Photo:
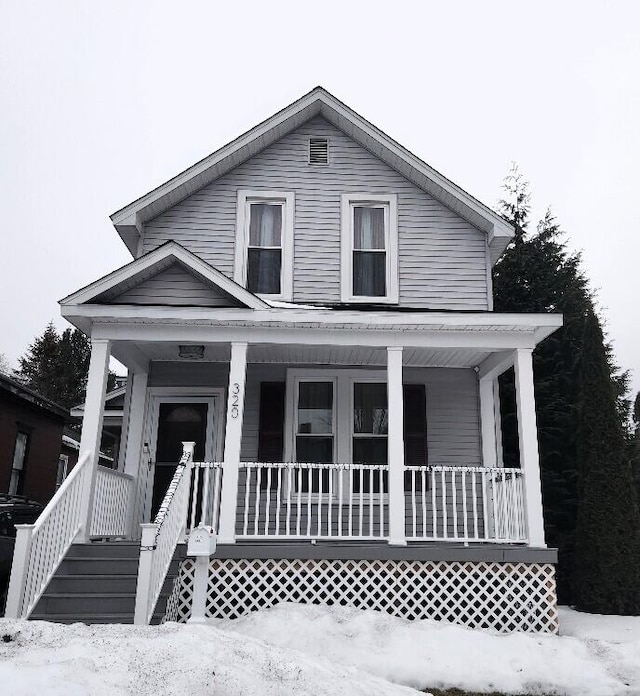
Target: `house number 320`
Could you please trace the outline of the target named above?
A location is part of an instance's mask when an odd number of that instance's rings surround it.
[[[239,415],[239,403],[240,387],[238,383],[233,383],[231,389],[231,416],[233,419],[237,419]]]

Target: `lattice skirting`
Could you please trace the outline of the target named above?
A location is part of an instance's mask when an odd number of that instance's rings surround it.
[[[236,618],[250,611],[270,607],[280,602],[322,603],[380,610],[404,618],[445,620],[473,628],[491,629],[505,633],[519,631],[556,634],[558,627],[555,573],[553,564],[520,563],[363,560],[279,560],[211,559],[209,569],[207,600],[207,616],[214,618]],[[195,564],[193,559],[185,559],[182,564],[167,605],[166,620],[184,622],[190,617]]]

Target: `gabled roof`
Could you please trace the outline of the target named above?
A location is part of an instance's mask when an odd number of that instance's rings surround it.
[[[204,283],[215,289],[228,298],[238,307],[253,309],[268,309],[268,304],[174,241],[170,241],[59,301],[62,306],[79,305],[89,303],[109,303],[109,300],[140,284],[175,263],[180,264],[184,269]]]
[[[512,226],[499,215],[463,190],[384,133],[321,87],[316,88],[231,142],[145,195],[113,214],[111,220],[132,254],[136,253],[138,239],[144,224],[268,147],[316,116],[321,116],[409,180],[432,195],[469,222],[487,234],[493,262],[497,259],[514,233]]]

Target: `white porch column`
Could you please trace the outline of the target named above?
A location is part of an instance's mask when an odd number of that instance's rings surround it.
[[[479,378],[479,391],[482,447],[482,459],[484,467],[493,467],[497,466],[497,453],[496,430],[495,408],[494,399],[494,384],[495,380],[489,377]]]
[[[406,545],[405,517],[404,474],[405,469],[404,450],[404,416],[403,393],[403,347],[387,347],[388,408],[389,412],[388,435],[389,490],[389,544],[398,545]]]
[[[143,518],[144,507],[149,477],[148,461],[142,459],[142,444],[144,433],[148,379],[148,373],[136,371],[130,373],[131,383],[129,387],[130,398],[129,403],[126,439],[123,443],[124,455],[124,472],[134,477],[134,487],[132,499],[130,503],[130,520],[128,528],[133,539],[139,538],[141,533],[140,524]]]
[[[531,546],[545,547],[541,486],[535,405],[534,385],[532,359],[532,349],[516,349],[515,354],[515,378],[520,456],[520,463],[524,477],[525,495],[529,540]]]
[[[223,466],[222,488],[218,537],[220,543],[235,543],[235,530],[240,457],[244,409],[245,395],[247,352],[248,344],[244,342],[232,342],[231,347],[231,358],[230,363]]]
[[[99,458],[104,410],[104,401],[106,392],[110,354],[110,341],[102,339],[91,339],[92,348],[90,361],[79,454],[80,458],[87,452],[90,459],[88,464],[91,468],[91,474],[87,479],[87,484],[83,492],[81,502],[81,518],[83,525],[80,534],[81,540],[86,543],[89,539],[97,469]]]

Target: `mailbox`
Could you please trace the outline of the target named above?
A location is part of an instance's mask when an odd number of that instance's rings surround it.
[[[188,538],[187,551],[187,555],[193,557],[210,557],[215,553],[216,547],[216,535],[212,527],[201,525],[192,530]]]

